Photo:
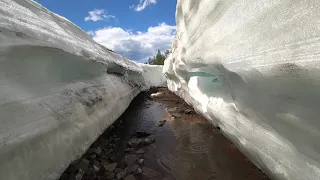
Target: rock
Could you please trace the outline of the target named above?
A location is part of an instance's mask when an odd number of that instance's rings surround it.
[[[118,173],[122,171],[122,169],[121,168],[117,168],[113,171],[116,173]]]
[[[133,173],[136,174],[140,174],[144,171],[140,168],[142,167],[138,167]]]
[[[108,180],[111,179],[115,178],[115,173],[113,172],[111,173],[107,176],[107,178]]]
[[[146,144],[144,145],[148,145],[154,143],[156,141],[155,138],[145,138],[143,142]]]
[[[138,159],[137,162],[138,165],[143,165],[144,163],[144,159]]]
[[[155,138],[150,138],[151,137],[147,138],[135,138],[128,141],[128,145],[133,148],[137,148],[142,147],[142,146],[151,144],[155,142]]]
[[[135,135],[137,138],[144,138],[150,136],[151,134],[144,132],[136,132]]]
[[[141,149],[139,149],[134,153],[139,154],[144,154],[145,153],[145,149],[144,151],[141,147]]]
[[[93,165],[100,166],[100,165],[99,161],[95,160],[93,161]]]
[[[136,180],[135,176],[131,174],[131,175],[126,176],[124,179],[125,180]]]
[[[79,169],[79,170],[76,176],[75,175],[75,180],[82,180],[83,176],[85,172],[83,170]]]
[[[94,171],[96,172],[100,171],[100,167],[95,165],[93,165]]]
[[[160,173],[152,169],[147,167],[143,167],[142,170],[143,171],[142,174],[148,178],[149,178],[149,179],[157,176],[161,174]]]
[[[129,174],[136,171],[139,167],[140,168],[137,164],[132,164],[134,165],[131,165],[126,168],[120,172],[116,174],[117,179],[122,179],[128,175]]]
[[[116,179],[122,179],[128,175],[129,174],[128,169],[129,168],[125,168],[124,170],[118,173],[117,173],[116,177],[118,178]]]
[[[90,161],[86,159],[80,159],[82,160],[78,161],[74,167],[77,169],[82,169],[83,171],[87,171],[90,163]]]
[[[92,159],[96,159],[96,154],[93,154],[89,156],[90,158],[90,159],[94,160]]]
[[[131,165],[140,158],[140,155],[134,154],[129,154],[131,155],[126,155],[125,158],[125,162],[129,167]]]
[[[102,153],[102,151],[100,147],[98,147],[95,151],[95,152],[97,155],[101,155]]]
[[[116,159],[114,155],[112,155],[109,157],[107,158],[110,160],[109,163],[111,160],[112,163],[116,161]]]
[[[107,160],[102,160],[102,163],[101,161],[102,166],[106,166],[110,164]]]
[[[88,149],[87,154],[91,154],[95,153],[95,148],[92,147]]]
[[[116,145],[113,143],[108,145],[110,148],[114,148]]]
[[[129,153],[135,151],[135,148],[127,148],[126,147],[125,152]]]
[[[161,127],[166,123],[166,120],[160,120],[158,126]]]
[[[97,172],[100,171],[100,163],[96,160],[94,160],[93,163],[94,170]]]
[[[183,116],[181,114],[177,113],[171,113],[172,116],[177,118],[181,118]]]
[[[168,112],[172,112],[177,111],[178,108],[176,107],[172,108],[167,109]]]
[[[129,139],[128,144],[131,148],[132,147],[136,148],[137,147],[142,143],[142,140],[140,139],[135,138],[130,140]]]
[[[115,162],[116,163],[109,164],[105,166],[104,164],[104,169],[109,172],[110,172],[114,171],[118,164]]]
[[[194,111],[190,109],[186,109],[184,112],[187,114],[190,114]]]
[[[133,164],[128,167],[128,172],[131,173],[135,171],[139,168],[140,168],[140,166],[136,164]]]

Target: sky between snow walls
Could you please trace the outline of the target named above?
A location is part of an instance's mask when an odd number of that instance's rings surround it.
[[[147,61],[148,57],[154,56],[158,49],[162,50],[171,49],[171,43],[175,33],[175,20],[176,0],[108,0],[67,0],[35,0],[39,3],[50,10],[68,19],[92,36],[95,41],[120,54],[129,59],[131,59],[142,63]]]

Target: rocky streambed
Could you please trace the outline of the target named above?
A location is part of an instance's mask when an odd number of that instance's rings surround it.
[[[226,180],[267,180],[269,178],[257,168],[237,149],[220,133],[219,128],[215,128],[201,116],[194,112],[192,108],[181,99],[169,91],[165,88],[159,88],[148,92],[142,93],[136,97],[124,114],[110,127],[106,131],[89,149],[80,159],[72,163],[66,171],[61,175],[60,180],[97,180],[120,179],[129,180],[150,179],[205,180],[217,179]],[[151,95],[152,92],[159,92]]]

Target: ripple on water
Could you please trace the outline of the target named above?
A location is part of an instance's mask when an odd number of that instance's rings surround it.
[[[159,156],[158,155],[157,161],[158,165],[168,174],[170,174],[171,178],[176,179],[184,179],[184,174],[185,173],[181,172],[181,162],[176,157],[171,154],[163,154]]]
[[[184,151],[189,153],[206,154],[210,151],[211,146],[210,142],[212,138],[209,133],[205,132],[197,127],[189,127],[188,128],[184,127],[179,128],[177,131],[173,131],[175,136],[177,140],[176,147],[176,149],[180,151]]]
[[[207,168],[211,166],[209,166],[206,161],[202,160],[198,156],[180,152],[181,153],[173,154],[166,154],[160,155],[157,159],[158,165],[168,174],[170,174],[170,179],[179,180],[208,180],[215,179],[216,174],[213,170],[212,168]]]

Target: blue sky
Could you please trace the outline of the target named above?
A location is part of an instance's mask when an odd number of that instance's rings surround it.
[[[65,17],[80,27],[91,35],[95,41],[117,52],[130,59],[142,62],[147,60],[148,57],[154,55],[157,49],[163,50],[171,48],[172,39],[175,34],[175,9],[177,0],[35,0],[50,10],[60,15]]]

